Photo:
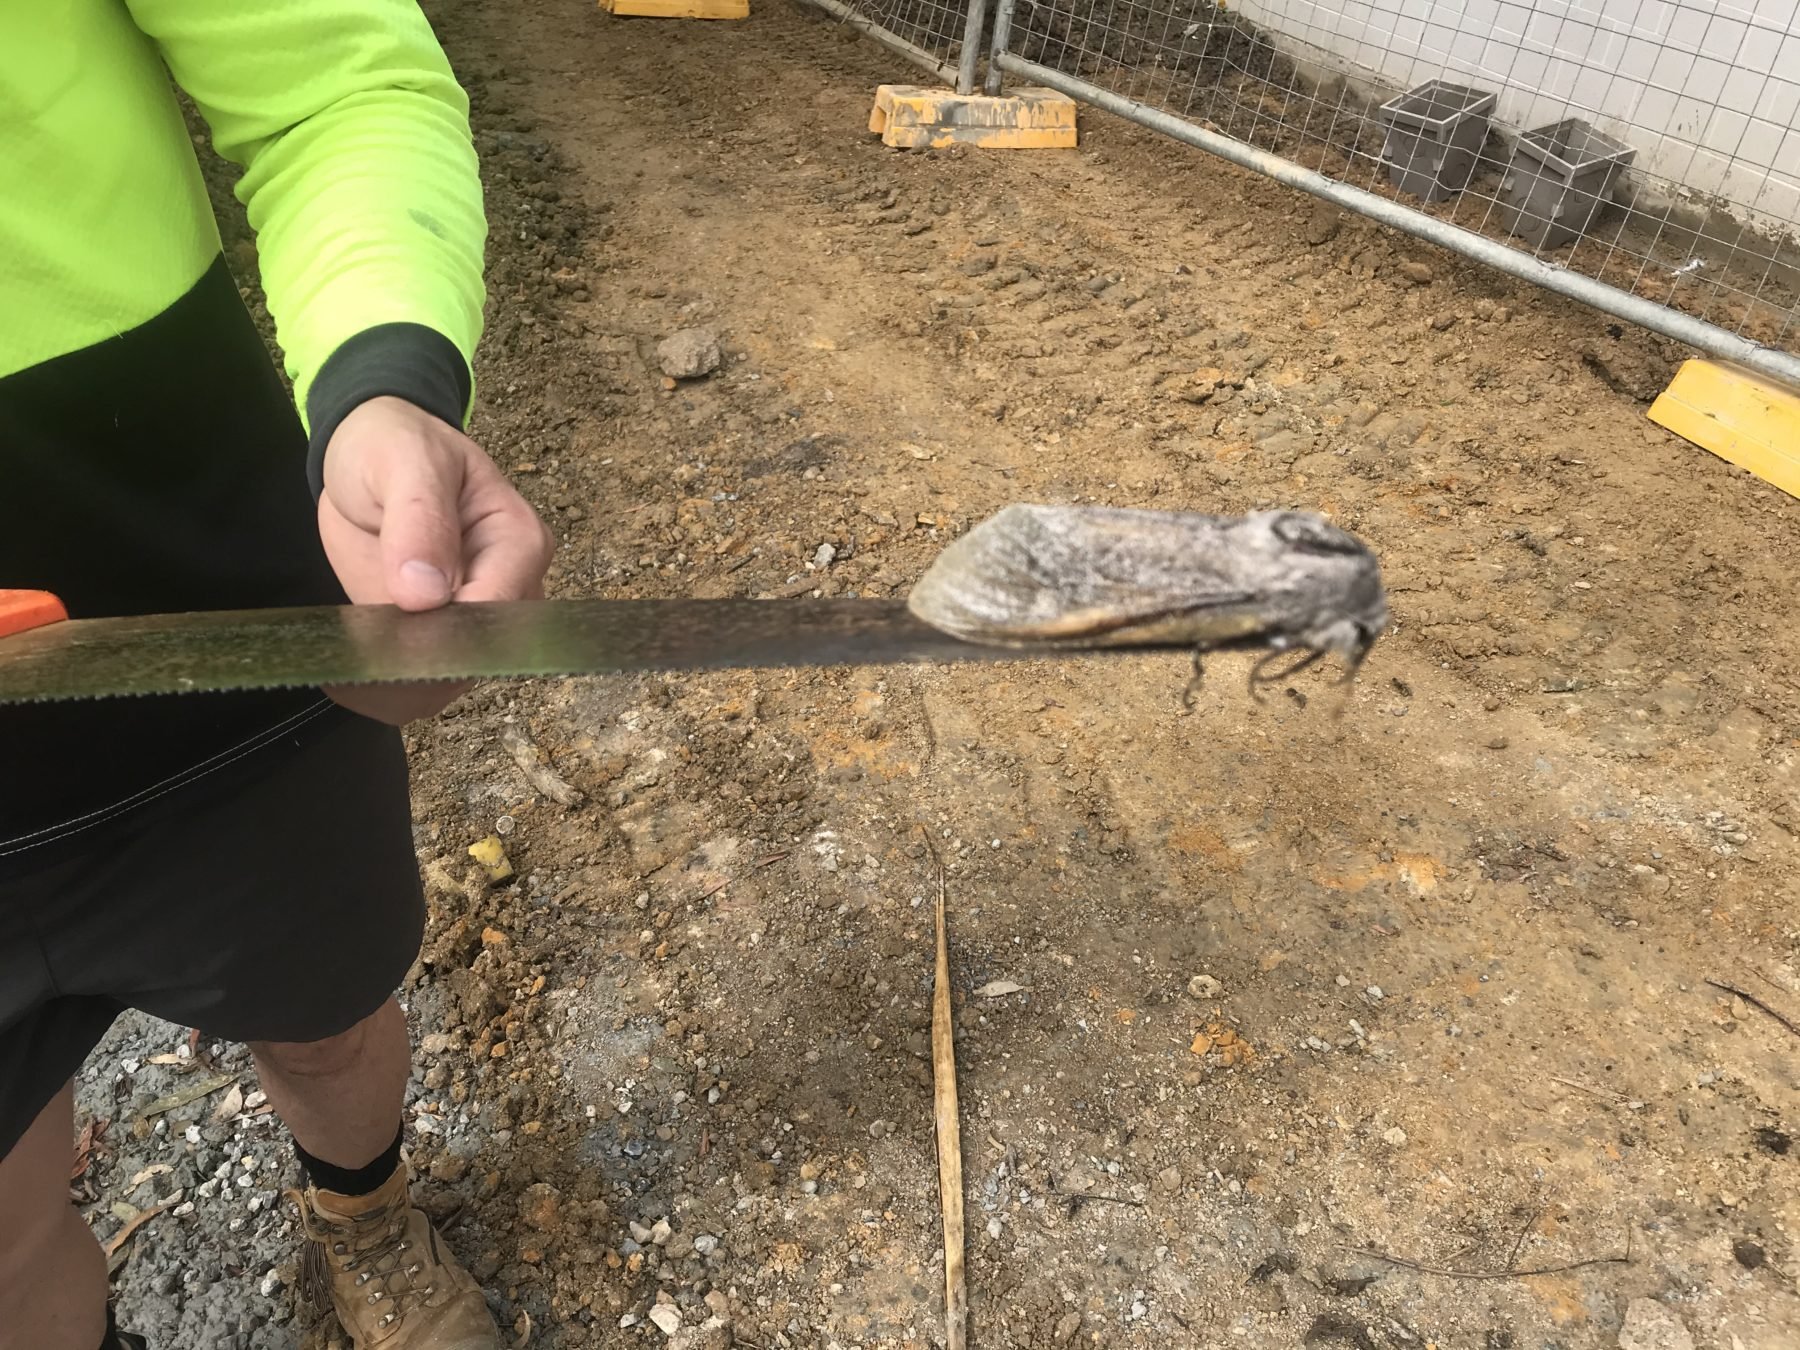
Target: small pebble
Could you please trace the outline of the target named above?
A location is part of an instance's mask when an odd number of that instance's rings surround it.
[[[1187,986],[1190,996],[1201,999],[1215,999],[1221,996],[1223,991],[1222,982],[1208,974],[1200,974],[1192,977]]]

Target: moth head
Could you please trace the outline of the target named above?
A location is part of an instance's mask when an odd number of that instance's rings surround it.
[[[1283,589],[1289,598],[1287,644],[1337,656],[1353,676],[1388,623],[1388,610],[1377,557],[1361,540],[1316,514],[1277,510],[1263,516],[1270,535],[1279,549]]]
[[[1385,607],[1378,620],[1372,616],[1336,619],[1308,633],[1301,641],[1314,650],[1328,652],[1339,658],[1346,668],[1346,678],[1353,678],[1365,660],[1386,625]]]

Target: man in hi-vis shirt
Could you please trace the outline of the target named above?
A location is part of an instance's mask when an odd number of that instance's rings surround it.
[[[0,587],[54,591],[75,617],[355,601],[412,608],[541,595],[550,535],[482,451],[463,435],[482,314],[485,223],[465,97],[415,0],[57,0],[0,6]],[[500,1344],[483,1294],[410,1202],[400,1123],[410,1050],[395,991],[419,949],[424,908],[411,840],[407,772],[396,724],[441,710],[451,694],[441,688],[229,694],[0,709],[0,1350],[106,1350],[143,1343],[112,1325],[104,1259],[68,1195],[73,1076],[119,1012],[132,1008],[251,1045],[263,1089],[294,1137],[301,1170],[302,1285],[330,1302],[358,1350],[490,1350]],[[230,276],[174,86],[192,96],[222,154],[237,164],[294,400],[290,402]]]

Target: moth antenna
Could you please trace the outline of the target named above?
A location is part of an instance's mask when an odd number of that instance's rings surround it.
[[[1205,669],[1202,649],[1196,648],[1192,654],[1192,674],[1181,695],[1183,709],[1191,711],[1194,706],[1194,697],[1204,683]]]

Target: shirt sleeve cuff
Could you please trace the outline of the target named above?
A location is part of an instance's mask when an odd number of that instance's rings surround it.
[[[435,330],[415,323],[397,322],[368,328],[342,343],[322,365],[307,392],[306,409],[310,430],[307,475],[315,499],[323,493],[323,461],[327,445],[340,423],[359,405],[375,397],[388,396],[402,398],[460,430],[463,426],[471,394],[472,379],[468,363],[456,345]]]

